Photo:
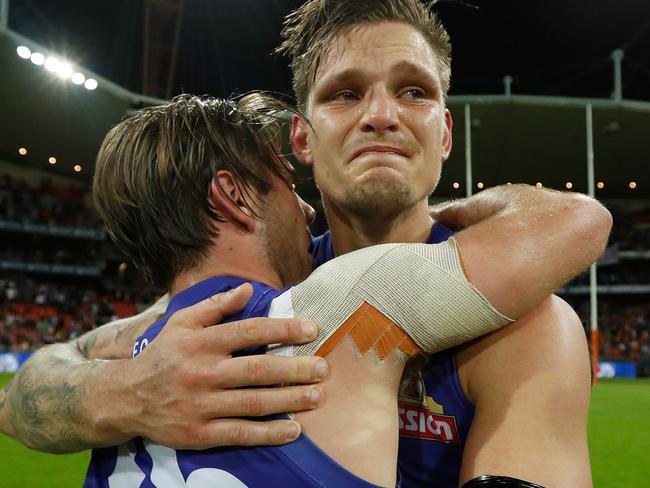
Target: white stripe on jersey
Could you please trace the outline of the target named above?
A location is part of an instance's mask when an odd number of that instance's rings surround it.
[[[271,303],[268,314],[268,317],[277,318],[294,318],[295,316],[292,301],[292,287],[271,301]],[[274,344],[268,346],[268,354],[284,356],[293,356],[294,345]]]

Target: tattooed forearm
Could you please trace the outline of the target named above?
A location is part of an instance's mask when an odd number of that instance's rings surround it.
[[[89,447],[91,439],[85,439],[85,432],[91,423],[83,411],[85,407],[82,384],[92,376],[93,364],[82,365],[68,357],[68,352],[62,348],[71,348],[70,344],[50,346],[46,354],[37,353],[17,374],[5,392],[3,409],[8,409],[8,420],[11,424],[9,433],[28,446],[37,449],[54,453],[78,451]]]
[[[134,341],[159,315],[166,306],[166,300],[162,300],[138,316],[113,322],[91,331],[73,342],[48,346],[38,351],[24,364],[16,375],[11,385],[0,393],[0,430],[35,449],[55,453],[71,452],[93,447],[118,444],[128,439],[128,434],[117,432],[113,426],[109,427],[117,409],[124,408],[117,399],[124,389],[119,380],[127,376],[123,373],[124,361],[130,358]],[[121,359],[121,361],[104,361],[104,359]],[[115,388],[109,393],[108,384]]]

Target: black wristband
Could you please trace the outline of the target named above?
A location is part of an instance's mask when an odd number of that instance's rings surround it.
[[[523,480],[504,476],[482,475],[463,484],[461,488],[544,488],[543,486]]]

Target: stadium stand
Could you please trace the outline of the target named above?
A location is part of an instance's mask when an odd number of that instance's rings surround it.
[[[37,173],[27,176],[0,172],[0,352],[31,352],[46,344],[72,339],[110,320],[135,314],[153,300],[152,290],[142,286],[144,282],[134,269],[124,262],[122,255],[108,240],[99,218],[92,209],[87,188],[80,181],[56,181]]]

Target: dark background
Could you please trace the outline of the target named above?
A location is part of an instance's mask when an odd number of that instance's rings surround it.
[[[611,50],[625,48],[624,95],[625,99],[650,100],[650,2],[646,0],[473,0],[479,8],[471,8],[458,2],[440,2],[434,7],[451,34],[454,51],[452,94],[503,93],[503,75],[514,76],[513,93],[608,98],[612,90]],[[294,0],[185,0],[176,73],[173,92],[209,93],[220,97],[257,88],[290,93],[290,79],[286,60],[270,54],[278,42],[283,16],[302,2]],[[142,92],[143,2],[131,0],[94,1],[52,0],[11,0],[9,27],[134,92]]]

